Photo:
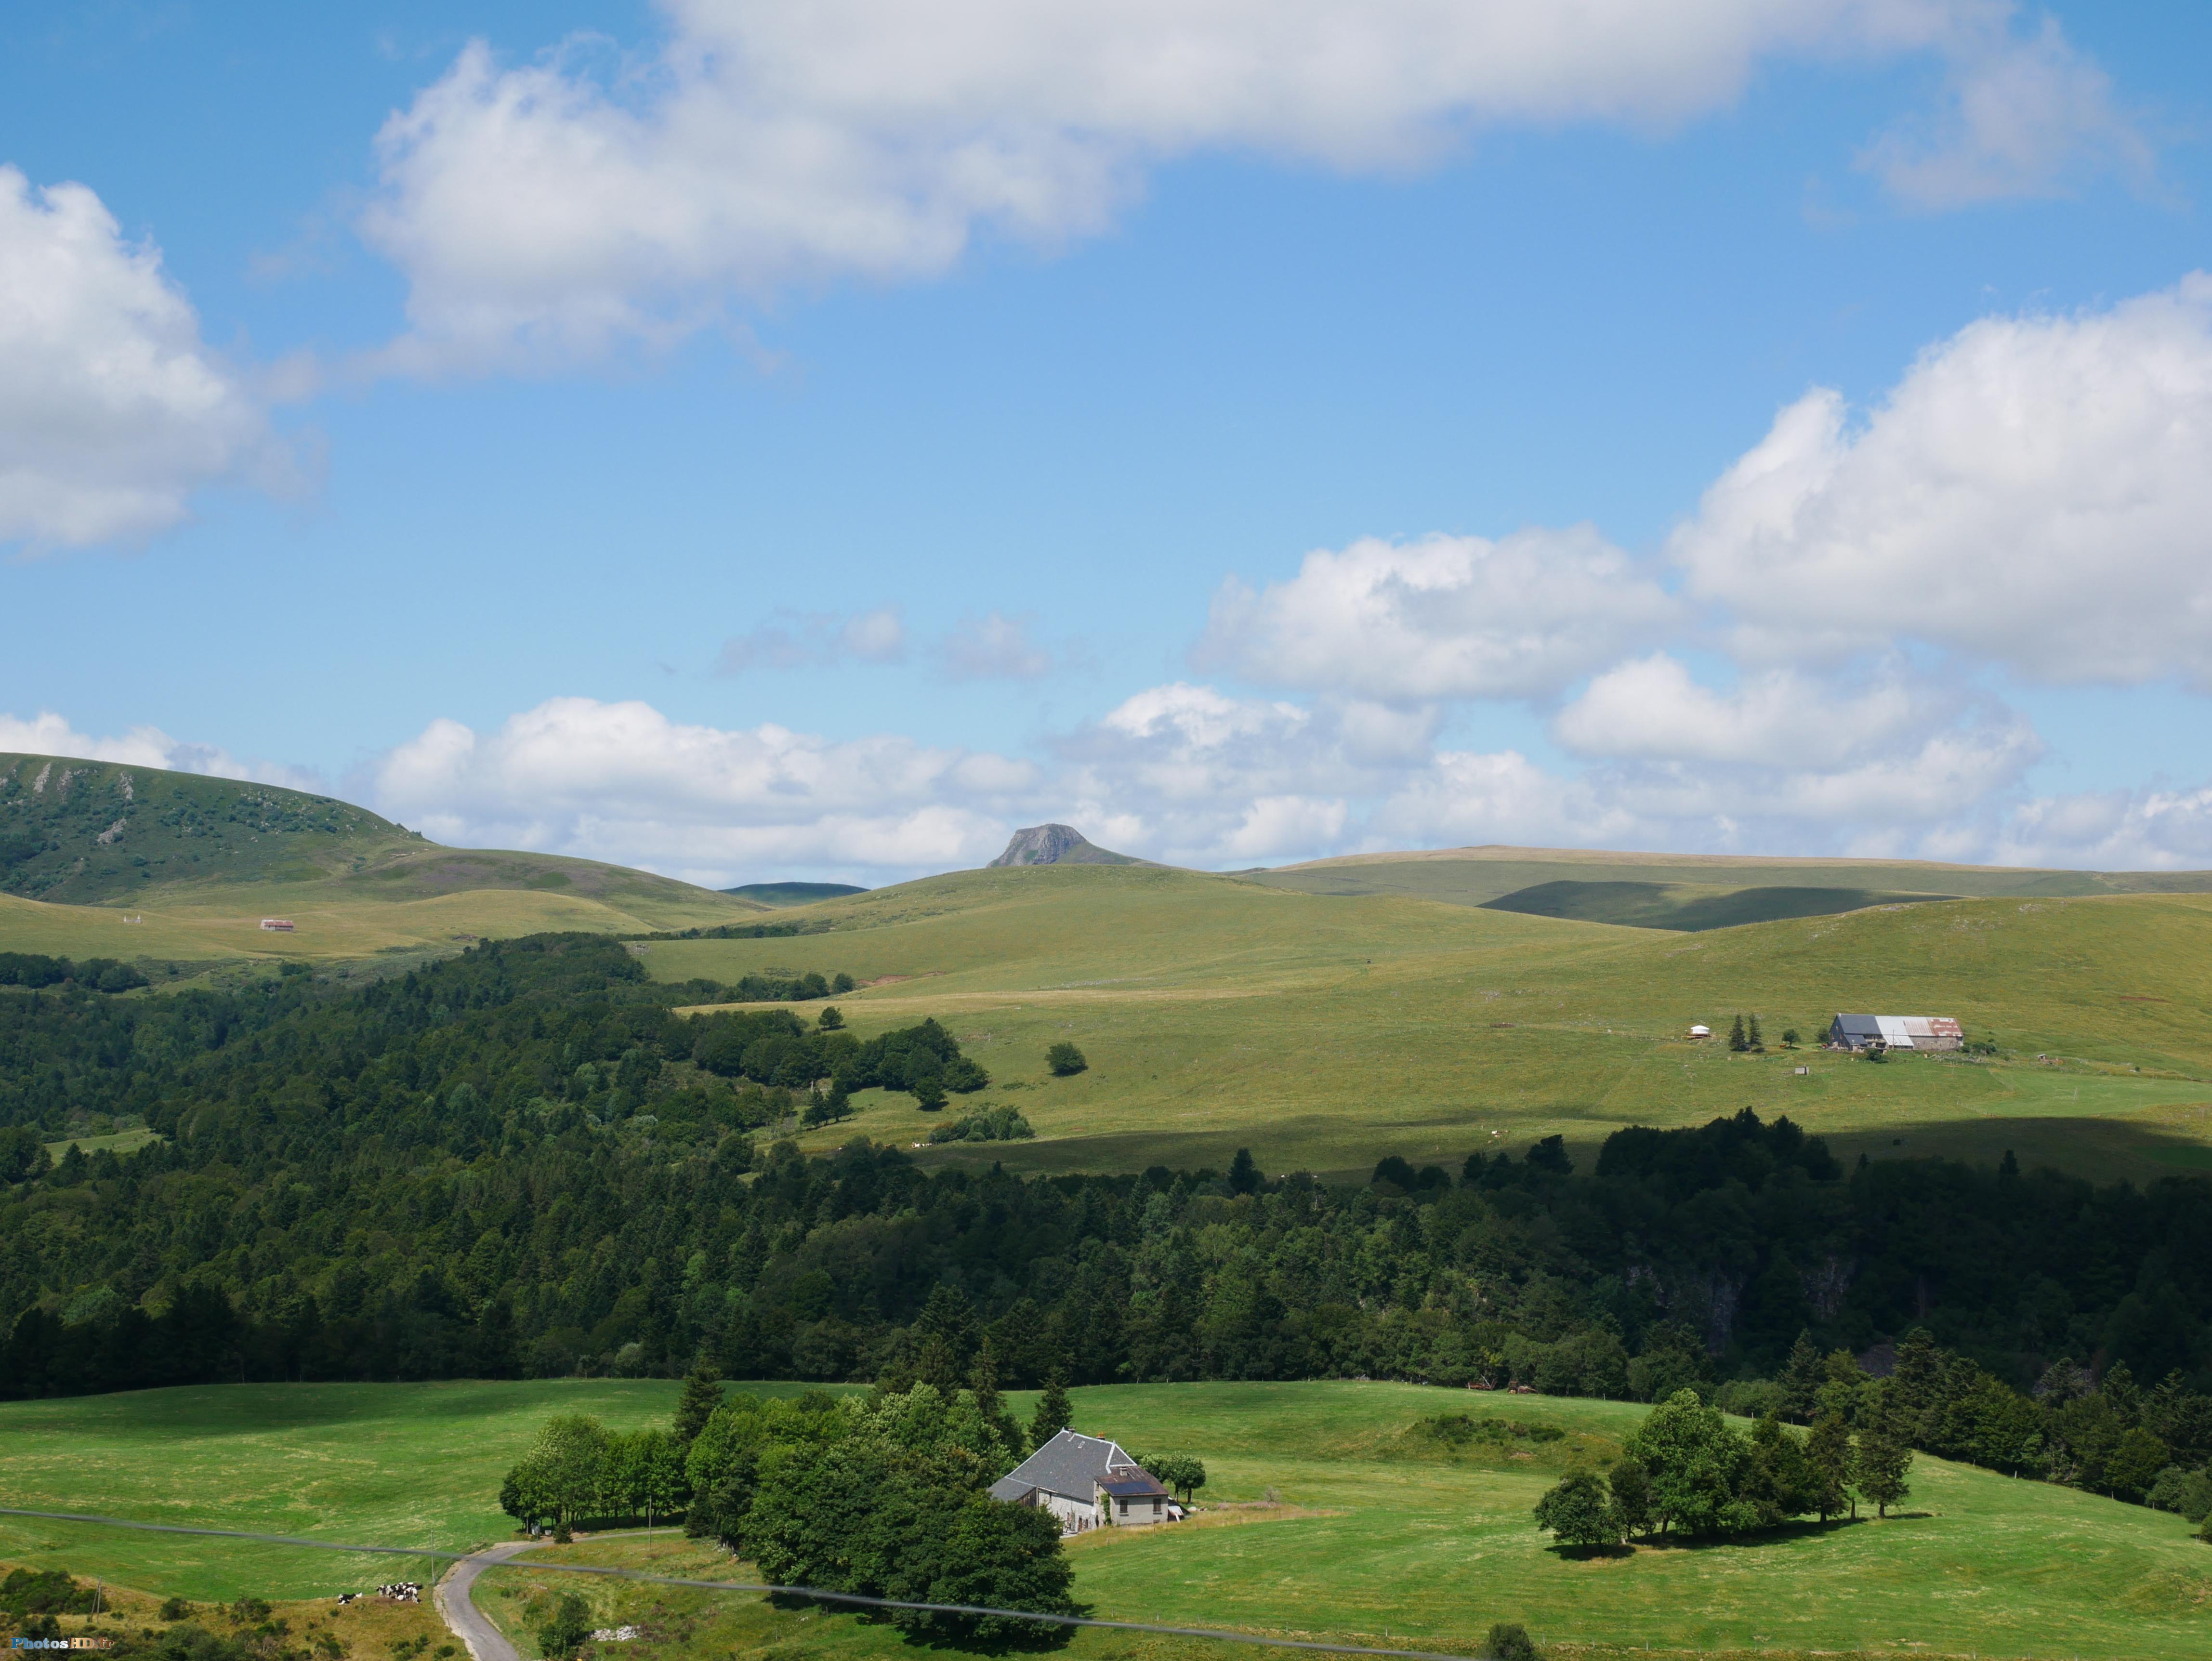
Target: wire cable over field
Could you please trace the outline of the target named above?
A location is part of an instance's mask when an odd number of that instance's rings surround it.
[[[1394,1658],[1397,1661],[1467,1661],[1466,1655],[1261,1635],[1230,1630],[1062,1615],[981,1606],[897,1600],[813,1588],[665,1576],[607,1566],[557,1563],[535,1559],[525,1566],[534,1571],[582,1573],[659,1585],[793,1597],[872,1608],[996,1617],[1074,1628],[1093,1628],[1155,1634],[1268,1647]],[[230,1539],[351,1554],[394,1555],[459,1561],[475,1555],[428,1548],[356,1544],[261,1532],[167,1524],[94,1515],[0,1507],[0,1515],[151,1532]]]

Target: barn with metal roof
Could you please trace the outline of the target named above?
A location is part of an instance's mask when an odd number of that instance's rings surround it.
[[[1877,1049],[1921,1052],[1959,1050],[1963,1045],[1963,1030],[1959,1021],[1948,1017],[1877,1015],[1839,1013],[1834,1018],[1826,1040],[1832,1047],[1857,1050]]]

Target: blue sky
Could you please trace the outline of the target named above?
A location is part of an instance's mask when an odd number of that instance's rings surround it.
[[[721,883],[795,874],[878,881],[988,858],[1012,826],[1055,818],[1149,856],[1231,867],[1378,847],[1494,842],[2212,867],[2212,308],[2203,222],[2212,14],[2179,3],[2014,9],[1988,0],[1601,0],[1555,38],[1501,0],[1032,5],[837,0],[804,25],[757,0],[685,0],[665,6],[26,7],[0,22],[0,745],[322,782],[448,841],[544,846]]]

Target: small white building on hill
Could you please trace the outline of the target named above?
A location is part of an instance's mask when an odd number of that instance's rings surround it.
[[[1060,1518],[1063,1534],[1075,1534],[1099,1526],[1146,1526],[1181,1518],[1182,1508],[1174,1504],[1166,1489],[1115,1443],[1063,1429],[988,1490],[994,1499],[1048,1509]]]

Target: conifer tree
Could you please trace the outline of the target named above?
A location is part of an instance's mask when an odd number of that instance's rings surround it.
[[[1877,1505],[1877,1517],[1886,1516],[1887,1506],[1908,1497],[1911,1490],[1905,1480],[1914,1453],[1889,1402],[1879,1400],[1857,1438],[1856,1487]]]
[[[1734,1019],[1728,1040],[1728,1045],[1730,1052],[1741,1053],[1749,1049],[1743,1016],[1739,1013]]]
[[[1748,1017],[1747,1030],[1747,1048],[1754,1051],[1764,1051],[1763,1037],[1759,1019],[1755,1013]]]
[[[1065,1370],[1056,1365],[1049,1375],[1029,1427],[1032,1446],[1041,1446],[1072,1423],[1073,1406],[1066,1392]]]
[[[1814,1477],[1814,1507],[1823,1523],[1850,1503],[1856,1516],[1852,1490],[1856,1470],[1856,1459],[1848,1424],[1842,1414],[1832,1410],[1820,1414],[1814,1421],[1806,1444],[1806,1453]]]
[[[1810,1423],[1817,1410],[1820,1388],[1827,1381],[1824,1360],[1808,1329],[1801,1330],[1778,1380],[1782,1389],[1784,1409],[1795,1422]]]
[[[702,1361],[686,1375],[674,1418],[673,1432],[677,1440],[688,1447],[722,1402],[724,1395],[718,1370],[711,1363]]]

